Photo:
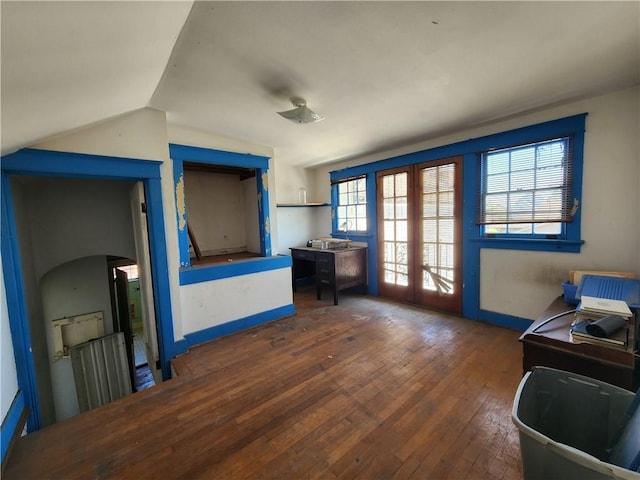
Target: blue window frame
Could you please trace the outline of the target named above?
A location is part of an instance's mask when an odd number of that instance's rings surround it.
[[[334,216],[336,220],[336,225],[335,232],[347,235],[350,233],[355,233],[362,234],[367,232],[367,205],[366,176],[356,178],[338,182],[331,187],[335,192],[336,203]]]
[[[524,329],[530,324],[529,320],[517,319],[480,309],[478,292],[480,287],[480,251],[485,248],[570,252],[579,252],[583,241],[581,237],[581,219],[582,171],[585,128],[587,113],[575,115],[463,141],[330,172],[331,184],[365,175],[367,179],[367,193],[368,231],[366,235],[353,235],[354,239],[369,244],[368,278],[370,294],[377,295],[378,268],[377,259],[378,252],[375,174],[379,171],[463,155],[462,262],[464,288],[463,293],[463,315],[468,318],[483,319],[497,324]],[[492,152],[562,138],[570,138],[573,161],[571,175],[571,205],[572,221],[562,223],[562,235],[553,236],[542,235],[538,237],[531,235],[485,235],[482,226],[477,223],[478,204],[480,200],[481,172],[481,155],[485,152]],[[337,220],[334,212],[332,236],[344,237],[338,229]],[[332,210],[337,206],[337,189],[332,188]]]
[[[481,154],[480,197],[478,201],[478,222],[484,237],[552,239],[566,239],[566,231],[565,224],[572,221],[577,208],[573,195],[573,138],[568,136],[509,148],[486,151]]]

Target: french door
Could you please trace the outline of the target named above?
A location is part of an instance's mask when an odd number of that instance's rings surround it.
[[[462,157],[456,157],[378,172],[377,183],[379,258],[379,295],[402,301],[458,314],[462,313],[461,242],[461,225]]]

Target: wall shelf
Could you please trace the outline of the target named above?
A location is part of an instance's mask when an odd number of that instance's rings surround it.
[[[308,203],[303,203],[305,204],[297,203],[279,203],[278,202],[277,207],[315,207],[330,206],[330,203],[310,202]]]

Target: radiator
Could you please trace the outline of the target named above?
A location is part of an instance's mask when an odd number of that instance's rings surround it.
[[[120,332],[75,346],[70,348],[70,353],[80,411],[84,412],[105,404],[132,393],[123,332]]]

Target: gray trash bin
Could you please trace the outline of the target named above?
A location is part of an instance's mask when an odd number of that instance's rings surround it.
[[[524,478],[533,480],[544,479],[640,479],[637,466],[640,459],[640,408],[636,408],[640,400],[640,396],[621,388],[580,375],[544,367],[535,367],[532,372],[528,372],[521,381],[514,400],[512,418],[520,433],[520,442]]]

